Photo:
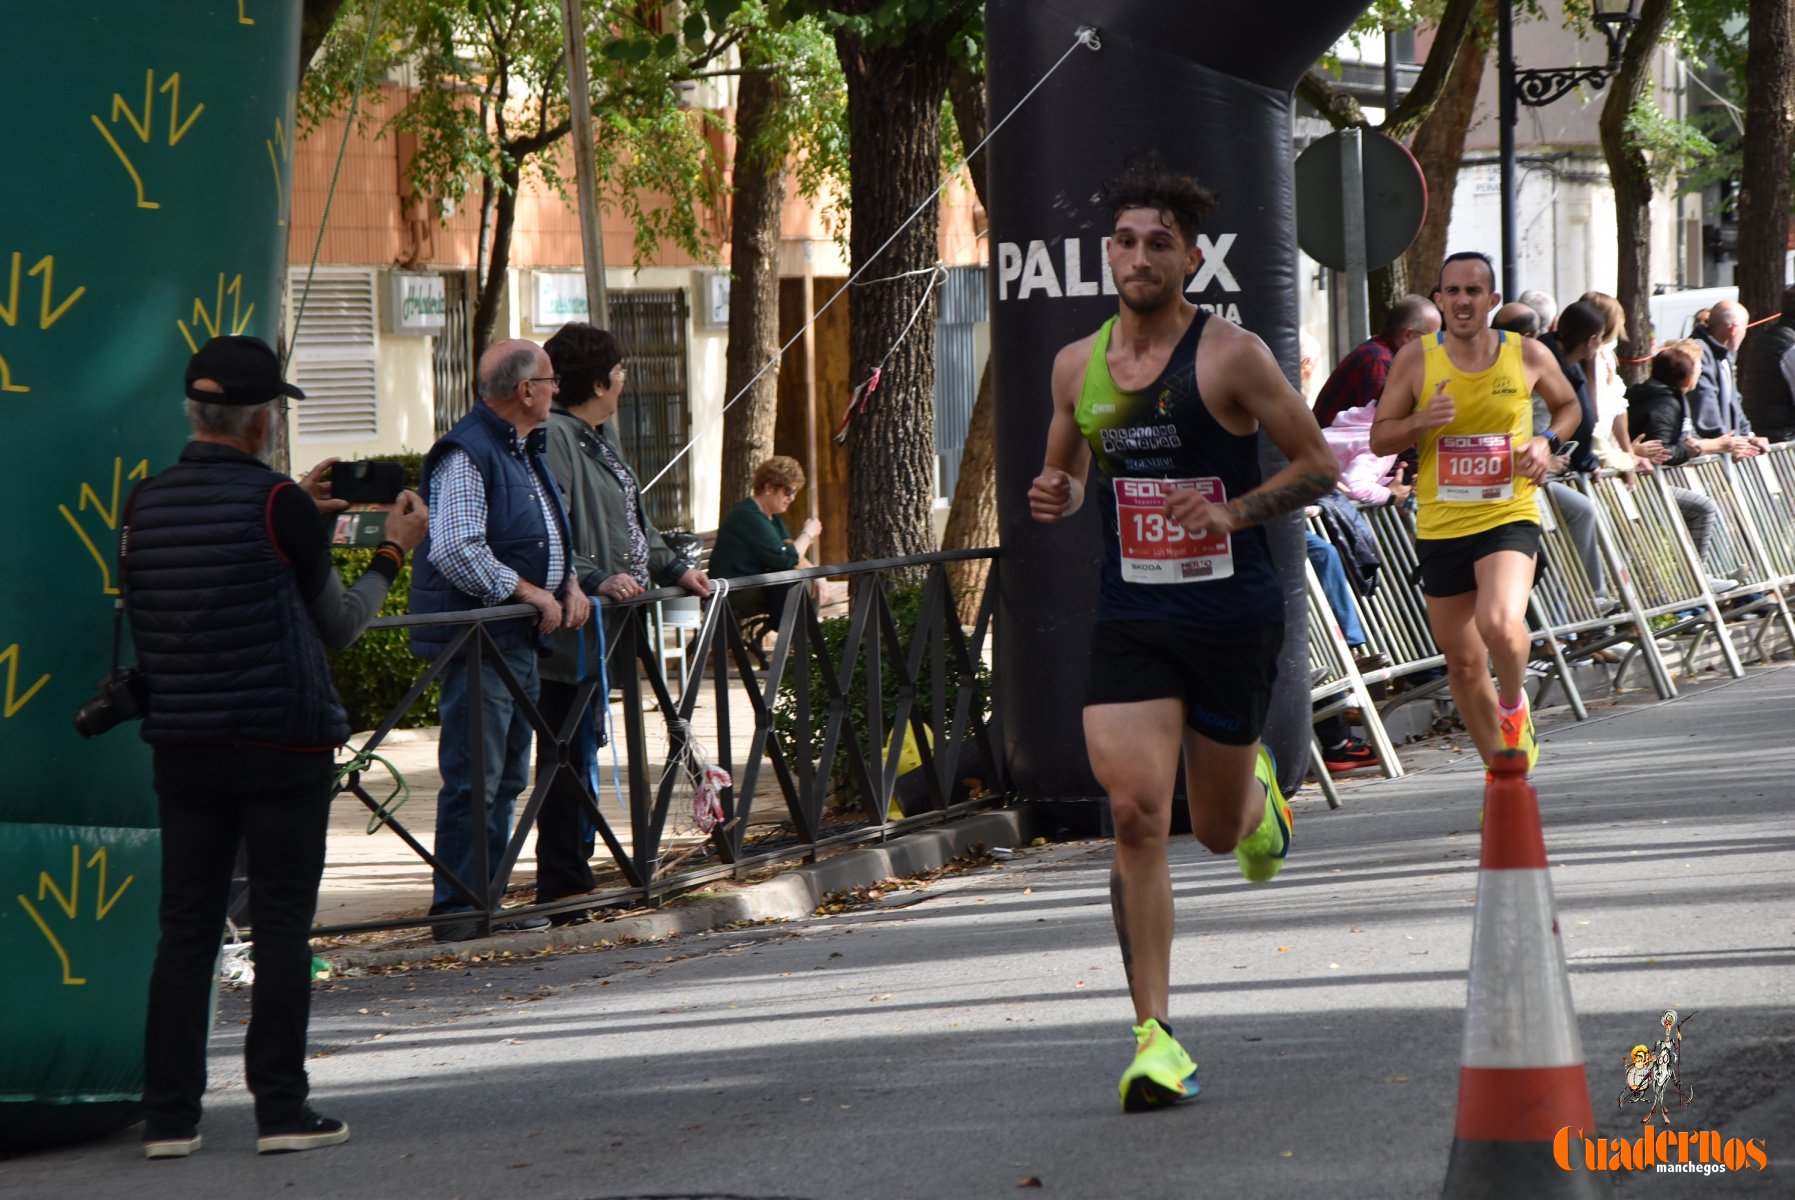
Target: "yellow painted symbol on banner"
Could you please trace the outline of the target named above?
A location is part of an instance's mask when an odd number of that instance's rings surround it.
[[[39,330],[46,330],[53,326],[86,291],[85,286],[78,286],[57,304],[54,299],[54,256],[46,255],[23,274],[30,277],[42,276],[41,307],[39,318]],[[24,254],[16,251],[11,254],[9,280],[5,303],[0,303],[0,322],[8,326],[16,327],[21,305],[20,300]]]
[[[31,389],[27,386],[13,383],[10,368],[3,356],[0,356],[0,392],[28,393]]]
[[[256,23],[254,19],[246,15],[245,8],[246,0],[238,0],[238,23],[244,25],[253,25]]]
[[[277,226],[285,227],[286,223],[286,199],[284,165],[290,164],[292,156],[292,135],[282,118],[276,117],[274,137],[265,140],[274,175],[278,215]],[[289,112],[292,107],[292,96],[289,92]]]
[[[82,868],[80,844],[71,845],[69,885],[66,894],[46,870],[40,873],[36,901],[41,905],[48,896],[53,897],[54,906],[71,922],[78,919]],[[127,876],[111,894],[107,895],[108,850],[101,845],[85,863],[88,870],[98,867],[93,920],[102,922],[134,880],[134,876]],[[74,976],[69,954],[47,918],[25,894],[19,893],[16,898],[49,942],[61,963],[63,984],[75,986],[87,984],[87,978]]]
[[[122,484],[125,479],[140,480],[148,477],[148,459],[143,459],[125,474],[121,457],[115,457],[111,486],[110,505],[104,503],[91,484],[83,482],[78,500],[78,510],[87,511],[90,503],[108,529],[116,532],[119,524]],[[58,505],[60,511],[100,568],[102,576],[102,592],[108,595],[119,594],[110,577],[110,558],[100,552],[93,540],[67,505]]]
[[[217,337],[224,333],[241,334],[247,329],[255,308],[254,302],[243,308],[243,281],[240,272],[227,283],[224,274],[220,271],[215,305],[211,310],[207,310],[202,299],[195,296],[191,318],[195,327],[191,330],[185,321],[177,320],[177,325],[189,348],[197,353],[200,345],[193,332],[202,327],[210,337]],[[232,297],[231,319],[228,323],[224,321],[224,304],[227,293]]]
[[[0,662],[6,665],[6,683],[4,701],[0,713],[6,718],[10,718],[23,708],[52,677],[48,674],[41,675],[21,696],[18,691],[18,672],[20,652],[20,645],[16,643],[0,652]]]
[[[121,94],[114,93],[110,113],[110,126],[117,126],[121,117],[143,145],[151,143],[155,96],[162,92],[169,95],[167,146],[174,147],[184,138],[206,106],[202,103],[194,106],[182,121],[179,72],[172,73],[157,88],[154,69],[148,69],[146,75],[141,116]],[[91,114],[90,119],[130,175],[135,186],[137,208],[158,209],[161,204],[147,199],[141,174],[108,124],[97,114]]]

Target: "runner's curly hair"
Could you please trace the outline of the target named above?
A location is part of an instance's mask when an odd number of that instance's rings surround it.
[[[1178,227],[1187,245],[1194,245],[1198,228],[1216,207],[1216,197],[1193,177],[1167,169],[1156,151],[1127,165],[1121,173],[1102,184],[1094,199],[1097,205],[1113,219],[1126,209],[1153,208]]]

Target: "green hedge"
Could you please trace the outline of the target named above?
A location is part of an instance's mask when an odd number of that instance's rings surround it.
[[[407,630],[369,630],[347,649],[331,656],[333,675],[354,731],[374,729],[416,680],[425,664],[410,653]],[[373,555],[373,549],[332,548],[334,562],[347,587],[353,585],[366,570]],[[431,727],[439,723],[439,685],[432,685],[399,723],[401,728]],[[378,613],[382,616],[403,615],[408,611],[411,579],[411,563],[409,554]],[[405,465],[405,487],[416,490],[423,459],[421,454],[389,455],[387,459]]]

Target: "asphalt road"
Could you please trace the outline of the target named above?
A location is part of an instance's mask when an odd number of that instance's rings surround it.
[[[1173,847],[1178,916],[1172,1022],[1201,1065],[1202,1097],[1168,1112],[1124,1117],[1114,1086],[1133,1044],[1107,903],[1107,845],[1051,845],[838,915],[617,949],[342,980],[317,992],[313,1021],[315,1102],[354,1128],[346,1146],[258,1159],[239,1065],[245,994],[222,1000],[203,1150],[186,1161],[142,1162],[135,1132],[0,1164],[0,1195],[23,1197],[565,1198],[743,1196],[853,1200],[1025,1196],[1421,1197],[1438,1195],[1451,1143],[1474,895],[1481,773],[1464,761],[1351,791],[1342,811],[1299,805],[1294,856],[1279,881],[1259,888],[1188,840]],[[1795,1197],[1795,779],[1789,770],[1795,671],[1783,666],[1704,688],[1670,704],[1636,704],[1550,734],[1537,776],[1564,944],[1600,1133],[1637,1134],[1637,1117],[1615,1110],[1625,1051],[1652,1038],[1664,1007],[1688,1014],[1683,1073],[1697,1095],[1677,1126],[1767,1142],[1770,1168],[1710,1177],[1620,1174],[1617,1196]]]

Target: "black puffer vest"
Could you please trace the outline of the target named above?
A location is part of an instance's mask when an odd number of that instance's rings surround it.
[[[1780,370],[1781,360],[1795,344],[1795,319],[1785,316],[1776,322],[1761,327],[1748,334],[1739,353],[1737,380],[1743,408],[1755,431],[1776,440],[1784,440],[1795,431],[1795,400]]]
[[[141,485],[132,500],[125,567],[127,609],[140,664],[149,679],[149,700],[141,735],[152,745],[256,744],[295,749],[329,748],[345,743],[351,730],[332,681],[325,652],[296,584],[294,574],[273,541],[267,518],[274,488],[293,482],[239,451],[208,443],[191,443],[176,466]]]

